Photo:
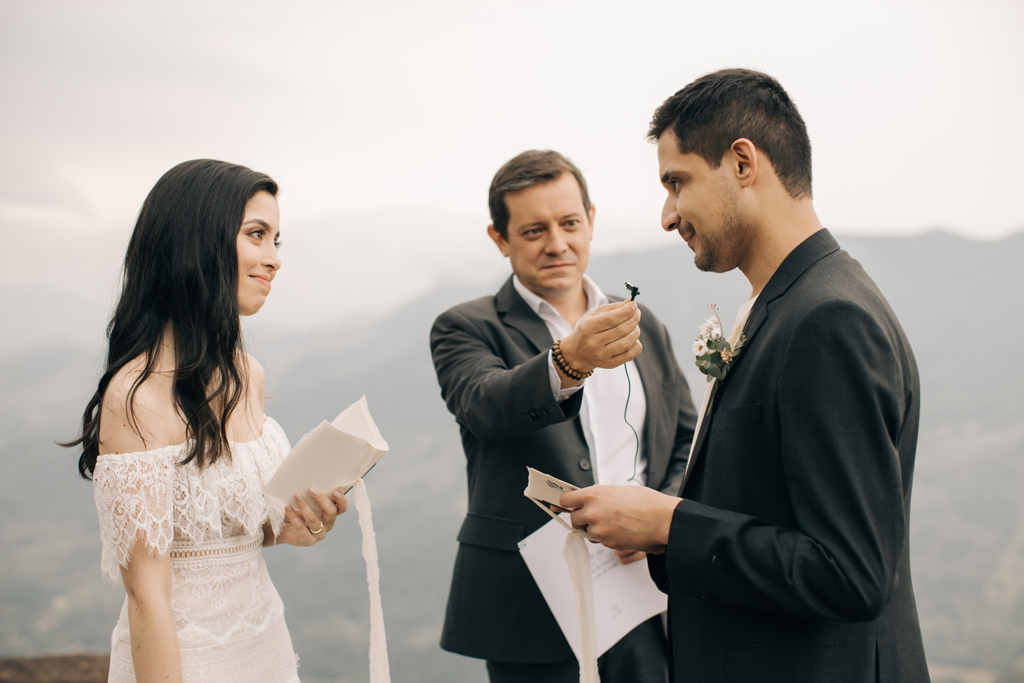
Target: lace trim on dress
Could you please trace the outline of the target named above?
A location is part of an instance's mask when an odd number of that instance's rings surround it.
[[[166,554],[173,539],[173,526],[171,492],[174,486],[174,463],[183,447],[179,445],[141,453],[100,455],[94,473],[94,497],[99,517],[102,550],[101,571],[113,583],[119,578],[119,566],[126,566],[137,539],[141,538],[148,550],[154,554]]]
[[[231,443],[231,455],[201,470],[194,461],[181,466],[187,443],[143,452],[99,455],[94,473],[94,495],[99,517],[102,547],[101,570],[110,581],[117,582],[120,566],[126,567],[137,539],[142,538],[150,552],[160,555],[167,553],[173,540],[199,545],[241,535],[260,536],[263,523],[269,520],[276,537],[284,521],[285,502],[263,494],[262,490],[291,448],[281,427],[272,418],[265,418],[262,434],[253,441]]]
[[[198,547],[180,544],[173,544],[170,550],[170,557],[172,562],[176,567],[185,564],[199,566],[234,562],[238,557],[247,555],[261,547],[263,539],[262,535],[251,537],[241,537],[224,542]]]

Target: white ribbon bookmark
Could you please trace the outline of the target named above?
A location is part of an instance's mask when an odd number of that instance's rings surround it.
[[[380,588],[380,575],[376,539],[372,524],[371,506],[363,480],[360,478],[354,482],[355,506],[358,513],[359,524],[362,535],[362,554],[366,564],[370,606],[370,642],[369,655],[370,683],[390,683],[390,674]]]
[[[581,529],[574,529],[567,535],[563,553],[567,563],[572,582],[576,609],[577,625],[580,641],[580,683],[599,683],[600,679],[598,670],[592,572],[586,533]]]
[[[523,494],[569,531],[563,551],[573,588],[576,611],[577,629],[580,638],[579,651],[580,683],[600,683],[597,660],[596,632],[591,563],[587,539],[593,540],[585,530],[573,528],[558,515],[551,511],[549,505],[558,506],[559,497],[564,492],[580,488],[528,467],[528,484]]]

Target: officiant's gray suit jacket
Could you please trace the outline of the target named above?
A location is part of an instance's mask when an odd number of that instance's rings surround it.
[[[713,399],[709,416],[701,424],[693,457],[672,522],[667,552],[650,561],[651,575],[669,595],[669,620],[675,682],[916,682],[929,680],[910,573],[909,515],[920,407],[920,385],[915,361],[905,333],[873,281],[824,229],[805,240],[786,258],[755,301],[746,326],[747,341]]]
[[[459,544],[441,642],[443,649],[474,657],[503,662],[560,662],[574,656],[519,553],[516,543],[552,519],[523,495],[529,466],[581,487],[594,484],[593,465],[578,416],[586,386],[559,405],[551,393],[547,352],[553,342],[547,327],[515,290],[510,277],[497,294],[458,305],[438,317],[429,335],[434,363],[443,398],[460,426],[468,473],[468,513],[458,535]],[[675,359],[666,329],[649,310],[641,305],[641,354],[634,360],[644,388],[647,407],[642,442],[648,464],[647,485],[674,494],[680,486],[693,434],[696,414],[687,384]]]

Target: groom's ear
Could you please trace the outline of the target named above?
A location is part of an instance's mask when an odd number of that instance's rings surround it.
[[[724,163],[729,163],[732,174],[742,188],[751,187],[758,173],[759,154],[757,148],[749,139],[740,138],[733,142],[725,156]]]

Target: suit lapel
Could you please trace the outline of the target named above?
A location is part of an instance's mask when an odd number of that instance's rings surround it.
[[[554,341],[544,322],[529,306],[516,290],[510,277],[501,288],[496,296],[495,307],[504,324],[515,329],[525,336],[535,348],[536,353],[552,346]]]
[[[809,237],[792,251],[775,272],[755,302],[744,329],[745,345],[749,346],[767,318],[769,309],[773,302],[783,296],[794,283],[812,266],[821,259],[838,250],[839,246],[828,230],[823,228]],[[742,350],[729,371],[733,373],[744,357]]]
[[[745,347],[737,356],[726,378],[736,372],[738,367],[746,356],[755,337],[767,319],[770,304],[784,295],[793,284],[812,266],[821,259],[838,250],[839,246],[828,230],[823,228],[809,237],[790,253],[772,276],[755,302],[744,329]],[[717,381],[710,400],[711,405],[701,424],[701,428],[695,437],[696,441],[679,493],[680,497],[700,457],[716,405],[715,399],[723,383]]]

